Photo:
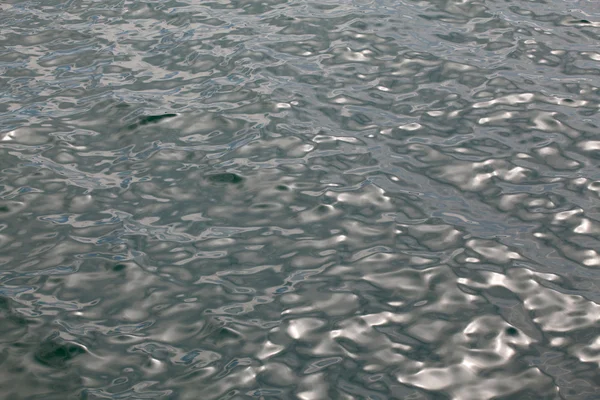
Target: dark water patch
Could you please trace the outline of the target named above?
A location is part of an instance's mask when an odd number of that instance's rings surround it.
[[[117,264],[112,267],[112,269],[113,271],[118,272],[124,271],[127,267],[125,264]]]
[[[140,118],[139,124],[142,125],[157,123],[165,119],[172,118],[177,116],[177,114],[163,114],[161,115],[155,115],[147,116]]]
[[[513,327],[509,327],[505,329],[507,330],[505,331],[508,336],[517,336],[519,333],[517,329]]]
[[[64,368],[77,356],[86,353],[85,349],[79,345],[67,342],[62,342],[55,339],[47,339],[40,344],[35,352],[35,359],[40,363],[46,366],[54,368]]]
[[[237,184],[243,182],[244,178],[241,176],[237,174],[233,173],[220,173],[218,174],[211,174],[207,176],[210,182],[216,183]]]
[[[133,124],[129,125],[129,129],[133,130],[141,126],[143,126],[151,124],[156,124],[164,120],[172,118],[177,116],[177,114],[163,114],[159,115],[152,115],[140,117],[138,122]]]

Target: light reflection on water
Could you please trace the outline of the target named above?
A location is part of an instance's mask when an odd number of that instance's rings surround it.
[[[600,388],[599,192],[600,183],[598,130],[600,14],[592,1],[327,1],[316,3],[292,0],[244,1],[12,1],[0,4],[0,386],[5,399],[457,399],[595,399]]]

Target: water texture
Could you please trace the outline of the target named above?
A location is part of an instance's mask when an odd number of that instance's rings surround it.
[[[116,399],[363,399],[458,400],[539,399],[592,400],[600,397],[600,8],[597,1],[387,0],[218,0],[136,1],[130,0],[4,1],[0,8],[0,398],[13,400]]]

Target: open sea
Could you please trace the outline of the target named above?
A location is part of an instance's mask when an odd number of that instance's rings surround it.
[[[339,400],[600,400],[600,0],[30,0],[0,1],[0,399],[5,400]]]

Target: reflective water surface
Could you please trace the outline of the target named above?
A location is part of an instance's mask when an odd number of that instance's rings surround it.
[[[600,9],[596,1],[370,0],[156,0],[7,0],[0,4],[0,394],[2,399],[366,399],[377,400],[598,399],[600,388]]]

